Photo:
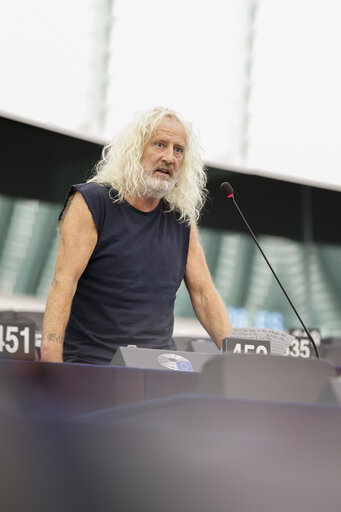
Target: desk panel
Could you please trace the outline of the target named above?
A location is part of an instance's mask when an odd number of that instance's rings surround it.
[[[70,415],[143,401],[153,398],[160,398],[177,393],[195,393],[197,389],[198,374],[190,372],[176,372],[165,370],[148,370],[137,368],[130,368],[81,364],[16,361],[0,360],[0,410],[10,413],[56,415],[54,414]]]

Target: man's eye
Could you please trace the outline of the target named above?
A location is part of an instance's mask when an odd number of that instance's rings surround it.
[[[183,148],[179,147],[177,147],[176,149],[175,147],[175,152],[181,154],[183,153]]]
[[[157,142],[156,145],[156,147],[160,148],[164,146],[164,143],[160,142]]]

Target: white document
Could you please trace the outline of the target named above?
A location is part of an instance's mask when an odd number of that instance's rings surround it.
[[[296,338],[290,334],[281,331],[263,328],[243,327],[237,327],[232,329],[228,337],[247,340],[266,341],[270,341],[270,353],[275,354],[284,355],[286,351],[289,346]]]

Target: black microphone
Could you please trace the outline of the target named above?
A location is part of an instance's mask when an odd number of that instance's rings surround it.
[[[234,191],[231,185],[227,182],[223,182],[220,186],[221,190],[228,199],[232,198],[233,201],[237,209],[260,251],[278,283],[288,301],[300,322],[312,345],[314,349],[317,358],[319,358],[318,350],[312,336],[306,327],[297,311],[285,290],[275,272],[263,251],[256,238],[253,232],[236,202],[234,196]]]

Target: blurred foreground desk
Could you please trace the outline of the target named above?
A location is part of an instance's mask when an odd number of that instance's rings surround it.
[[[341,472],[341,408],[316,404],[294,404],[231,399],[215,396],[183,395],[111,408],[66,418],[41,416],[2,415],[0,426],[1,457],[0,462],[0,486],[2,510],[14,512],[76,512],[80,511],[205,512],[211,510],[215,512],[334,512],[340,510],[341,496],[340,478]]]
[[[198,394],[200,373],[82,365],[11,361],[0,361],[0,491],[2,510],[14,512],[71,512],[90,511],[191,512],[250,512],[335,512],[341,508],[341,407],[323,404],[291,403]]]

